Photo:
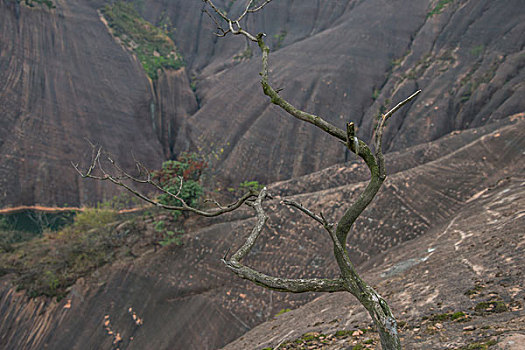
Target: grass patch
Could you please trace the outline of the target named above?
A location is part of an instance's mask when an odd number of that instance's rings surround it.
[[[476,312],[481,313],[499,313],[503,312],[508,311],[508,309],[506,305],[503,301],[499,300],[495,300],[497,301],[491,301],[481,302],[476,305],[474,309]]]
[[[451,321],[460,321],[466,319],[467,315],[463,312],[461,311],[457,311],[459,312],[450,313],[446,313],[434,315],[429,316],[430,321],[438,322]]]
[[[354,331],[348,330],[339,330],[335,332],[335,336],[338,337],[347,337],[351,336]]]
[[[482,44],[479,45],[474,47],[469,51],[470,55],[475,56],[473,57],[478,57],[482,55],[485,49],[484,45]]]
[[[153,80],[158,79],[158,74],[159,70],[168,69],[178,69],[185,65],[182,56],[178,53],[175,45],[169,36],[167,31],[159,28],[142,18],[131,3],[127,3],[119,1],[111,5],[104,6],[101,11],[109,26],[113,35],[118,38],[125,47],[136,54],[144,69],[148,76]]]
[[[490,341],[482,342],[478,342],[469,344],[459,348],[456,350],[486,350],[490,347],[497,344],[498,343],[494,340],[488,340]]]
[[[283,314],[291,311],[291,309],[287,308],[283,309],[282,309],[273,317],[277,317]]]
[[[446,6],[453,2],[453,0],[440,0],[431,11],[427,13],[427,18],[431,17],[438,14],[442,13],[442,12]]]

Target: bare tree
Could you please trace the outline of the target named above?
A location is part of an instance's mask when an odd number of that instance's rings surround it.
[[[179,191],[175,193],[167,191],[152,180],[151,173],[137,161],[138,176],[131,175],[118,166],[110,156],[106,157],[118,174],[114,175],[104,170],[100,161],[102,154],[101,149],[94,148],[91,166],[83,173],[76,164],[75,167],[81,176],[101,180],[107,180],[125,188],[149,203],[170,210],[188,211],[207,217],[216,216],[235,210],[244,204],[253,208],[256,214],[256,223],[243,245],[229,257],[225,256],[222,260],[229,269],[241,278],[246,279],[266,288],[282,292],[300,293],[307,292],[348,292],[355,296],[368,312],[379,332],[382,348],[386,350],[401,349],[396,320],[386,301],[369,285],[359,276],[349,257],[346,246],[347,236],[355,221],[374,198],[386,177],[384,158],[381,145],[384,128],[389,118],[404,105],[413,100],[421,91],[417,91],[380,117],[373,138],[373,152],[369,145],[356,136],[355,126],[353,122],[347,123],[346,130],[340,129],[320,117],[298,109],[279,95],[269,82],[268,61],[270,50],[264,40],[265,34],[261,33],[254,35],[247,31],[241,24],[248,14],[258,12],[273,0],[248,0],[241,14],[235,19],[230,18],[227,13],[215,5],[212,0],[202,0],[209,7],[205,11],[217,26],[216,36],[223,37],[230,35],[240,35],[257,44],[262,54],[261,84],[264,94],[270,98],[271,102],[284,110],[292,117],[310,123],[334,137],[350,151],[363,159],[370,171],[370,179],[368,185],[355,202],[350,205],[335,225],[321,214],[316,214],[299,203],[284,199],[283,204],[296,208],[309,217],[319,223],[329,235],[333,243],[334,254],[340,271],[339,278],[322,278],[300,279],[276,277],[268,275],[242,264],[241,260],[250,252],[263,229],[268,218],[263,207],[263,202],[271,197],[266,187],[258,193],[250,191],[233,203],[223,206],[214,201],[216,208],[205,210],[194,208],[185,203],[180,196],[181,181]],[[181,205],[177,206],[166,205],[132,188],[125,180],[152,185],[158,190],[180,201]],[[95,168],[99,169],[102,175],[94,175]]]

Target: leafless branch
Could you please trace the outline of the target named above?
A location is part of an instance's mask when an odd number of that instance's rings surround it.
[[[254,13],[259,11],[272,1],[273,0],[265,0],[262,4],[254,8],[248,10],[247,12],[250,13]]]
[[[216,13],[227,22],[231,21],[224,12],[220,9],[210,0],[203,0],[203,2],[207,3],[215,12]]]
[[[298,209],[318,222],[322,225],[326,224],[325,223],[325,220],[308,209],[306,208],[301,204],[291,200],[285,199],[281,202],[284,204],[294,207]]]
[[[254,0],[249,0],[242,14],[236,19],[232,19],[222,10],[215,5],[212,0],[202,0],[212,8],[214,12],[228,24],[228,29],[224,29],[212,15],[206,10],[204,10],[212,19],[216,23],[217,28],[220,33],[215,33],[216,35],[221,37],[225,36],[229,33],[232,33],[234,35],[243,35],[251,41],[257,42],[257,38],[252,34],[241,27],[240,21],[249,13],[257,12],[262,9],[265,5],[271,1],[266,1],[263,4],[251,9],[250,8]]]
[[[134,176],[125,171],[121,166],[117,164],[111,156],[102,152],[102,148],[91,144],[93,149],[92,154],[92,159],[88,169],[84,172],[80,169],[78,164],[71,163],[75,170],[84,178],[89,178],[101,181],[109,181],[124,188],[136,196],[149,203],[168,210],[175,210],[191,212],[206,217],[212,217],[236,210],[248,200],[257,196],[255,192],[251,191],[248,192],[234,202],[224,206],[215,201],[214,202],[218,208],[217,209],[205,210],[195,208],[187,204],[180,195],[183,184],[183,178],[179,177],[180,182],[177,192],[174,193],[164,188],[152,179],[151,172],[142,164],[136,161],[136,166],[139,172],[139,176]],[[145,184],[153,186],[157,190],[179,201],[181,205],[167,205],[154,198],[148,196],[132,187],[127,182]],[[102,165],[101,158],[103,154],[107,160],[113,167],[118,174],[114,174],[105,170]],[[102,176],[92,174],[98,168]],[[140,178],[141,174],[145,177]]]
[[[228,28],[227,30],[222,27],[215,17],[211,15],[207,9],[204,9],[203,12],[207,14],[209,17],[215,24],[218,32],[215,33],[216,36],[223,37],[227,35],[230,31]]]
[[[270,276],[255,270],[240,263],[240,261],[248,254],[255,244],[257,239],[261,233],[268,218],[262,206],[262,202],[268,197],[266,186],[259,194],[257,198],[252,205],[257,214],[257,221],[250,234],[244,243],[232,256],[229,260],[223,259],[222,261],[236,274],[242,278],[271,289],[279,291],[298,293],[311,291],[322,292],[333,292],[346,290],[344,283],[341,279],[321,279],[317,278],[309,279],[290,279]]]
[[[246,7],[245,5],[245,10],[243,12],[236,20],[236,21],[240,22],[247,14],[250,10],[250,8],[254,0],[248,0],[247,3]]]
[[[397,111],[406,104],[415,98],[422,90],[418,90],[404,100],[400,102],[394,107],[386,113],[382,115],[378,124],[375,131],[375,135],[374,139],[375,143],[374,147],[376,152],[381,152],[381,146],[383,133],[385,126],[386,121]]]

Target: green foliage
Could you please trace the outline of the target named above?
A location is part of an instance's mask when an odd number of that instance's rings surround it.
[[[478,342],[469,344],[460,348],[457,349],[459,350],[486,350],[493,346],[497,344],[497,341],[495,340],[489,340],[485,342]]]
[[[195,153],[189,153],[185,152],[180,155],[177,160],[173,160],[164,162],[161,170],[153,172],[153,179],[158,182],[163,189],[173,194],[176,194],[187,204],[194,207],[199,204],[199,199],[203,193],[203,189],[199,181],[203,171],[207,167],[207,163],[200,156]],[[179,200],[168,194],[163,194],[159,196],[159,200],[162,204],[176,206],[183,204]]]
[[[185,231],[181,229],[176,231],[166,230],[166,225],[164,221],[161,220],[154,223],[154,227],[155,231],[156,231],[163,234],[163,238],[158,242],[161,246],[166,246],[174,244],[179,245],[183,244],[181,238],[176,234],[181,234]]]
[[[251,191],[258,192],[264,188],[264,185],[259,183],[258,181],[243,181],[239,186],[240,190],[244,192]]]
[[[0,253],[5,252],[10,252],[14,249],[13,245],[17,243],[28,241],[40,235],[32,232],[23,231],[15,230],[7,229],[9,230],[0,230]]]
[[[484,287],[480,285],[477,285],[472,288],[468,290],[464,293],[464,295],[469,296],[475,295],[480,293],[485,287]]]
[[[285,38],[286,38],[287,32],[286,30],[281,30],[279,33],[274,35],[273,38],[274,39],[273,48],[275,50],[279,50],[277,49],[281,48]]]
[[[435,6],[431,11],[427,13],[427,17],[431,17],[435,15],[440,14],[447,5],[453,2],[453,0],[439,0],[437,4]]]
[[[379,97],[380,91],[379,89],[374,89],[372,94],[372,98],[374,101]]]
[[[481,302],[476,305],[474,309],[475,311],[481,313],[486,312],[495,313],[499,313],[507,311],[508,309],[506,305],[503,301],[499,300],[491,301]]]
[[[25,5],[26,5],[29,7],[34,7],[35,5],[35,4],[43,6],[41,5],[43,5],[47,7],[48,9],[52,9],[56,8],[56,7],[53,2],[54,1],[48,0],[24,0]],[[19,3],[22,1],[18,0],[16,1]]]
[[[164,221],[160,220],[162,221],[158,221],[156,223],[155,221],[154,228],[157,232],[161,232],[164,231],[165,227],[165,225]]]
[[[287,312],[291,311],[291,309],[287,308],[283,309],[282,309],[273,317],[277,317]]]
[[[0,230],[11,231],[18,231],[31,232],[36,235],[40,234],[46,230],[51,230],[55,231],[66,225],[71,224],[76,214],[76,210],[69,211],[47,212],[38,210],[28,209],[0,215]]]
[[[181,245],[182,241],[180,237],[176,235],[177,233],[173,231],[166,231],[164,234],[164,238],[158,242],[162,246],[177,245]],[[177,232],[180,233],[182,232]]]
[[[142,200],[129,192],[123,192],[115,196],[109,200],[103,202],[98,205],[98,208],[102,209],[106,209],[118,211],[132,208],[137,207],[143,204]]]
[[[117,227],[118,219],[116,212],[107,209],[91,208],[78,214],[73,223],[57,232],[47,231],[41,236],[28,241],[10,244],[11,249],[0,254],[0,276],[7,273],[12,273],[17,289],[26,290],[29,296],[34,297],[43,295],[60,299],[67,294],[68,288],[76,282],[78,278],[88,275],[102,266],[113,261],[133,257],[132,248],[144,249],[149,245],[153,246],[158,243],[158,235],[152,234],[146,235],[143,227],[137,226],[136,219],[120,223]],[[165,233],[165,237],[171,238],[175,234]],[[170,242],[165,242],[170,244],[178,240],[173,238]]]
[[[465,318],[466,314],[464,312],[458,311],[460,312],[456,312],[452,314],[450,318],[454,321],[457,320],[464,318]]]
[[[490,82],[494,77],[499,66],[497,62],[493,62],[490,67],[481,74],[480,75],[478,71],[481,65],[478,61],[470,70],[464,78],[460,82],[460,86],[464,88],[462,93],[460,97],[460,101],[464,102],[468,101],[474,92],[479,88],[481,84],[485,84]]]
[[[119,38],[128,49],[136,54],[144,69],[148,76],[154,80],[158,79],[158,71],[164,69],[178,69],[184,65],[183,59],[178,52],[172,40],[168,35],[167,31],[159,28],[142,18],[132,4],[119,1],[111,5],[107,5],[101,10],[112,31],[113,35]],[[161,25],[167,29],[169,16]]]
[[[456,321],[460,322],[465,321],[467,316],[464,312],[460,311],[452,313],[447,313],[432,315],[429,318],[430,320],[435,322],[452,321]]]
[[[335,332],[335,336],[338,337],[347,337],[352,335],[353,331],[351,330],[339,330]]]
[[[2,216],[1,218],[0,216],[0,231],[2,231],[7,230],[11,228],[11,226],[8,221],[6,217]]]
[[[100,229],[104,228],[108,224],[114,222],[116,219],[116,213],[115,211],[103,208],[86,208],[85,210],[77,214],[74,221],[73,226],[75,230],[80,231],[86,231],[94,229]]]

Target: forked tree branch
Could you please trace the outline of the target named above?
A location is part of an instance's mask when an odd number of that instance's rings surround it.
[[[301,205],[292,201],[285,201],[285,204],[293,206],[323,225],[329,233],[334,245],[334,252],[346,289],[357,297],[370,314],[379,331],[383,349],[401,349],[395,318],[387,304],[378,294],[359,277],[346,251],[346,242],[348,234],[355,221],[376,195],[386,177],[384,158],[381,147],[384,128],[388,119],[403,106],[413,100],[421,91],[419,90],[401,102],[381,117],[373,138],[375,153],[373,153],[368,145],[357,137],[354,123],[347,123],[346,132],[320,117],[298,109],[279,95],[269,82],[268,58],[270,50],[264,40],[265,34],[261,33],[255,36],[242,29],[239,21],[232,21],[225,13],[220,11],[210,0],[205,0],[229,25],[229,32],[235,35],[243,35],[251,41],[256,41],[262,54],[261,84],[264,94],[268,96],[273,104],[277,105],[293,117],[314,125],[325,132],[335,137],[351,151],[363,159],[370,171],[371,177],[367,186],[357,199],[344,213],[337,225],[335,231],[324,217],[315,214]],[[238,261],[247,254],[255,242],[266,220],[261,203],[263,198],[259,197],[254,206],[258,213],[258,221],[247,241],[227,264],[239,275],[272,289],[271,283],[260,276],[253,270],[245,271],[246,267],[242,266]],[[245,10],[241,16],[244,17],[253,2],[249,0]],[[266,1],[260,8],[255,8],[254,12],[261,9],[270,1]]]
[[[342,279],[323,279],[319,278],[305,279],[293,279],[274,277],[260,272],[252,268],[243,265],[240,261],[248,254],[255,244],[259,236],[263,230],[268,218],[263,208],[262,203],[268,197],[267,188],[263,188],[254,202],[249,204],[255,209],[257,222],[256,223],[243,245],[227,260],[226,257],[222,260],[228,268],[240,277],[251,281],[257,284],[276,291],[297,293],[308,292],[334,292],[347,290]]]

